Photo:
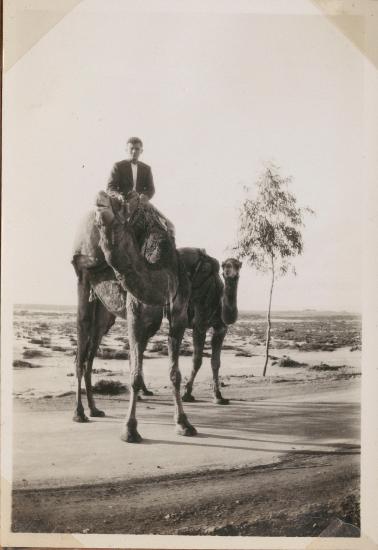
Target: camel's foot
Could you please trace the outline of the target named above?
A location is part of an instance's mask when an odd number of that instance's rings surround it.
[[[179,435],[190,437],[197,435],[197,431],[195,427],[191,425],[187,425],[177,424],[176,427],[176,433]]]
[[[144,396],[153,396],[154,394],[153,392],[147,389],[144,389],[142,393],[143,393]]]
[[[135,419],[129,419],[127,422],[125,429],[122,433],[121,436],[121,440],[122,440],[129,443],[138,443],[142,441],[142,437],[140,435],[137,430],[137,420]]]
[[[94,409],[91,409],[90,414],[91,417],[105,417],[105,412],[96,408],[92,408]]]
[[[89,418],[86,416],[84,412],[81,412],[75,411],[75,413],[73,417],[73,420],[74,422],[83,423],[89,422]]]
[[[191,437],[196,435],[197,431],[194,426],[191,425],[187,418],[185,414],[184,414],[179,417],[179,418],[176,425],[176,433],[179,435]]]
[[[185,392],[182,397],[182,401],[185,402],[195,402],[195,398],[191,393]]]
[[[214,397],[214,403],[220,405],[228,405],[230,402],[230,400],[221,396],[219,397]]]
[[[130,443],[139,443],[143,440],[136,428],[134,429],[126,429],[121,435],[121,440]]]

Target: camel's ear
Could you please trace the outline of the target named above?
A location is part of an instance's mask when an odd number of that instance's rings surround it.
[[[238,264],[238,268],[240,269],[242,267],[243,263],[241,261],[237,260]]]
[[[96,207],[100,207],[103,206],[103,207],[111,205],[110,204],[110,198],[108,194],[104,191],[100,190],[96,195],[95,199],[95,203]]]

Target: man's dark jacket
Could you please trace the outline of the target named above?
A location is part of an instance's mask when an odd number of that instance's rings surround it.
[[[114,164],[107,186],[107,191],[119,193],[125,197],[133,188],[133,177],[131,165],[131,161],[127,160],[123,160]],[[154,184],[151,169],[148,165],[138,161],[137,166],[137,179],[135,189],[137,193],[147,195],[150,200],[155,192]]]

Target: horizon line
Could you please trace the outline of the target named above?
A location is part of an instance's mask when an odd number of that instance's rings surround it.
[[[340,313],[361,314],[361,311],[352,309],[333,309],[306,307],[300,308],[287,308],[271,309],[271,313],[288,312],[325,312]],[[69,304],[47,303],[15,303],[12,307],[62,307],[75,309],[78,306],[75,304]],[[239,309],[239,313],[266,313],[268,309]]]

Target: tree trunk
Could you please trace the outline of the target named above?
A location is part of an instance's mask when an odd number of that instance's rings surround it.
[[[263,375],[265,378],[269,357],[270,336],[271,332],[271,319],[270,315],[271,313],[271,309],[272,295],[275,277],[274,262],[273,255],[271,258],[271,270],[272,274],[270,290],[268,310],[267,313],[267,326],[266,339],[265,362],[263,371]]]

